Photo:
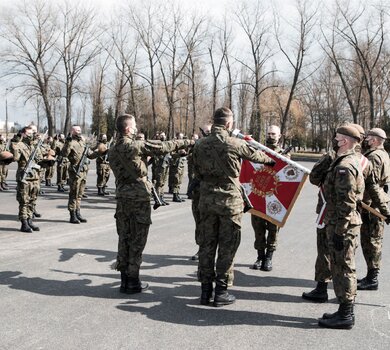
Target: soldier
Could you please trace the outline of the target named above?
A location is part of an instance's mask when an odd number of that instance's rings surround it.
[[[96,161],[97,184],[98,191],[98,195],[102,196],[111,194],[104,189],[106,189],[110,174],[110,167],[107,154],[97,156]],[[109,147],[106,134],[101,134],[98,143],[98,147],[104,146],[107,151],[108,146]]]
[[[255,215],[251,215],[251,221],[255,234],[254,248],[256,249],[258,254],[257,259],[253,265],[252,268],[256,270],[271,271],[272,269],[272,262],[273,254],[276,249],[279,229],[278,226],[266,220]],[[266,146],[275,152],[282,153],[283,151],[278,144],[281,137],[280,128],[275,125],[268,126],[267,133]]]
[[[53,139],[50,135],[44,142],[43,147],[43,155],[48,155],[49,153],[52,157],[55,153],[52,148],[53,146]],[[50,166],[48,166],[45,171],[45,184],[48,188],[52,186],[52,184],[51,180],[54,174],[54,165]]]
[[[181,150],[176,153],[172,153],[171,164],[169,170],[169,193],[173,193],[173,197],[172,201],[180,203],[186,201],[181,198],[179,194],[182,181],[184,173],[185,162],[187,154],[186,150]],[[176,133],[176,139],[181,140],[185,139],[183,133]]]
[[[137,140],[145,141],[145,134],[141,132],[139,132],[136,137],[136,141]]]
[[[262,152],[252,149],[245,141],[230,137],[229,133],[233,125],[233,112],[227,108],[220,108],[215,111],[213,118],[213,124],[210,136],[200,139],[196,144],[193,151],[194,174],[200,182],[200,192],[199,207],[201,222],[199,260],[199,267],[202,292],[200,301],[201,305],[208,305],[211,301],[213,290],[213,280],[216,284],[213,305],[217,307],[234,303],[236,298],[227,292],[229,270],[232,266],[235,254],[240,242],[241,220],[243,212],[243,201],[238,179],[241,166],[241,159],[247,159],[254,162],[275,165],[274,161]],[[218,246],[218,252],[217,261],[215,261]]]
[[[13,158],[18,164],[18,168],[16,173],[17,189],[17,200],[19,203],[19,219],[22,224],[20,231],[25,232],[39,231],[39,227],[34,225],[32,221],[35,207],[36,200],[38,195],[39,188],[40,174],[39,176],[40,167],[37,163],[43,159],[40,148],[36,143],[34,146],[34,134],[33,129],[29,126],[22,129],[22,141],[14,144],[12,148]],[[30,171],[25,174],[26,166],[31,165]],[[36,155],[32,159],[32,155],[36,148]]]
[[[152,171],[154,175],[155,185],[156,190],[158,194],[163,205],[169,205],[169,203],[165,201],[164,196],[164,187],[166,183],[168,177],[168,173],[171,157],[170,153],[158,155],[153,157],[153,161],[154,167],[152,165]],[[159,134],[160,141],[166,141],[166,135],[164,131]]]
[[[325,222],[327,226],[327,234],[329,241],[329,250],[334,289],[339,305],[338,311],[332,314],[324,314],[319,321],[319,326],[340,329],[351,329],[354,324],[353,304],[356,296],[356,283],[355,252],[357,245],[357,239],[362,221],[358,209],[358,203],[362,199],[365,186],[362,168],[360,162],[360,156],[355,153],[355,148],[360,140],[360,134],[356,128],[347,125],[337,128],[335,139],[336,143],[335,148],[337,154],[328,171],[323,186],[325,199],[327,203],[327,211],[325,217]]]
[[[192,177],[189,176],[190,181],[188,187],[188,194],[190,199],[192,199],[192,213],[194,218],[195,224],[195,241],[198,247],[200,243],[199,239],[200,225],[200,213],[198,208],[200,195],[200,185],[199,180],[196,179],[193,173],[193,149],[191,149],[188,155],[188,168],[192,170]],[[212,125],[207,123],[203,128],[203,137],[207,137],[210,134]],[[191,260],[197,261],[199,258],[199,248],[197,253],[191,257]],[[195,142],[199,139],[195,138],[192,138]]]
[[[116,144],[109,151],[110,164],[116,179],[116,191],[117,205],[115,217],[119,241],[116,268],[121,274],[121,281],[120,292],[129,294],[142,292],[148,288],[148,284],[140,282],[139,272],[142,259],[142,253],[146,244],[149,229],[151,222],[151,210],[150,206],[151,192],[151,184],[147,179],[147,157],[159,155],[170,152],[189,146],[192,142],[187,140],[165,141],[161,143],[135,140],[135,136],[137,133],[135,117],[128,114],[117,117],[116,126],[119,135]]]
[[[62,150],[65,144],[65,135],[62,133],[58,135],[57,139],[54,144],[54,148],[55,154],[57,158],[57,191],[60,192],[65,192],[66,190],[64,186],[68,181],[69,160],[68,158],[63,156],[62,154]]]
[[[188,154],[187,159],[187,164],[188,170],[187,168],[188,174],[188,180],[187,195],[188,199],[192,199],[192,195],[193,194],[189,193],[189,189],[192,181],[193,181],[194,177],[192,161],[190,161],[190,154]],[[192,135],[191,139],[195,142],[199,139],[199,135],[195,133],[195,134]],[[203,132],[205,132],[204,129]],[[211,129],[211,124],[210,127]]]
[[[5,160],[1,162],[0,163],[0,191],[3,191],[8,190],[8,186],[6,182],[6,181],[8,174],[8,170],[7,161]],[[5,152],[5,151],[9,152],[9,149],[7,149],[7,141],[3,135],[0,135],[0,152]]]
[[[68,208],[70,215],[70,223],[77,224],[88,222],[85,218],[81,216],[80,209],[81,203],[81,199],[84,193],[86,182],[89,159],[94,159],[99,155],[98,151],[92,152],[83,140],[81,133],[81,127],[77,125],[72,125],[71,135],[66,140],[64,147],[63,147],[61,155],[68,158],[70,162],[69,175],[69,182],[70,186],[69,195]],[[86,155],[84,159],[82,155]]]
[[[373,167],[373,175],[371,179],[379,188],[379,195],[373,195],[366,190],[364,194],[364,202],[380,212],[389,218],[390,214],[388,207],[389,198],[387,194],[388,189],[387,184],[390,180],[390,161],[388,153],[385,150],[383,145],[387,137],[385,131],[379,128],[373,128],[367,134],[366,141],[369,148],[364,154],[370,161]],[[357,290],[378,290],[378,278],[381,262],[381,256],[384,227],[384,221],[376,216],[364,210],[362,214],[363,223],[361,229],[361,245],[363,253],[367,266],[367,274],[365,278],[358,280]]]

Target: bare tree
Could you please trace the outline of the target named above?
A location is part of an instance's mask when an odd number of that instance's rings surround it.
[[[52,7],[49,2],[41,0],[35,0],[31,1],[21,1],[15,5],[11,12],[3,11],[2,16],[4,21],[1,29],[0,36],[6,44],[0,55],[0,60],[10,68],[3,75],[3,77],[11,78],[15,78],[15,88],[20,89],[23,93],[27,100],[32,99],[42,99],[47,120],[49,135],[53,135],[54,127],[54,122],[51,104],[51,88],[60,58],[57,53],[54,46],[58,38],[58,34],[56,26],[56,18]]]
[[[300,81],[300,77],[303,67],[305,59],[308,54],[308,50],[313,42],[313,29],[317,22],[316,14],[318,9],[314,8],[310,8],[308,0],[297,0],[296,6],[298,14],[298,23],[293,23],[288,27],[289,37],[292,33],[296,34],[296,38],[292,39],[291,45],[284,44],[282,37],[279,19],[282,17],[277,12],[274,17],[276,32],[276,39],[280,50],[287,60],[293,71],[293,75],[291,83],[289,87],[289,92],[285,108],[283,108],[281,118],[281,133],[284,134],[286,130],[290,110],[296,89]]]
[[[90,8],[82,7],[81,3],[71,4],[68,0],[64,0],[59,7],[59,11],[61,15],[61,39],[58,44],[58,50],[61,56],[64,70],[64,74],[60,75],[59,80],[63,82],[65,89],[66,112],[64,130],[64,134],[70,130],[72,121],[72,97],[77,92],[76,87],[76,83],[84,69],[91,64],[95,57],[101,52],[101,48],[98,42],[98,38],[102,32],[100,25],[97,21],[95,12]]]

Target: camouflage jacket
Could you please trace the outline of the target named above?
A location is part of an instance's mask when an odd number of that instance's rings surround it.
[[[186,148],[191,145],[191,141],[187,140],[183,140],[151,142],[148,141],[136,140],[131,136],[120,136],[114,146],[109,149],[109,156],[110,165],[116,180],[116,194],[117,198],[128,198],[135,201],[150,201],[151,185],[147,178],[147,160],[148,156],[156,156]]]
[[[64,149],[65,143],[64,141],[56,140],[54,143],[53,148],[55,152],[57,158],[57,162],[59,166],[62,164],[67,163],[69,162],[68,158],[63,156],[62,153],[62,151],[63,147]]]
[[[241,159],[246,159],[256,163],[266,163],[272,160],[266,154],[251,147],[244,141],[230,136],[227,130],[223,127],[213,125],[210,136],[200,139],[196,143],[192,153],[194,169],[194,175],[200,182],[200,201],[199,206],[200,210],[205,211],[211,209],[219,215],[234,215],[243,212],[243,201],[239,187],[239,183],[238,179],[241,168]],[[224,165],[225,169],[221,168],[220,164]],[[217,155],[219,160],[215,160]],[[238,185],[234,185],[232,180]]]
[[[7,142],[3,141],[0,141],[0,152],[1,152],[5,151],[7,146]]]
[[[355,153],[353,149],[343,154],[336,157],[328,169],[323,185],[324,193],[327,204],[327,212],[325,218],[325,224],[335,225],[335,234],[345,235],[350,225],[359,225],[362,223],[358,208],[358,203],[362,200],[365,187],[364,179],[359,154]]]
[[[33,151],[35,150],[36,144],[32,142],[30,143],[26,140],[21,140],[23,141],[13,144],[12,151],[14,159],[18,164],[18,168],[16,174],[16,180],[20,180],[23,174],[23,172]],[[27,174],[26,180],[37,180],[40,178],[39,171],[40,166],[35,167],[30,174]],[[33,161],[36,164],[41,161],[43,158],[42,152],[39,148]]]
[[[70,172],[77,172],[77,169],[82,158],[82,156],[86,146],[86,143],[81,139],[72,138],[71,140],[67,140],[63,148],[62,147],[61,155],[68,158],[71,163]],[[87,153],[87,159],[95,159],[98,155],[98,151],[92,151],[89,149]],[[83,169],[81,169],[81,172],[84,172],[88,170],[88,166],[89,160],[84,163]]]
[[[109,163],[108,159],[108,155],[104,154],[106,155],[98,155],[96,159],[96,164],[98,167],[104,164],[108,165]],[[98,148],[99,144],[104,144],[107,148],[108,146],[108,142],[99,142],[97,146]]]
[[[370,170],[366,178],[366,188],[364,194],[364,202],[369,205],[380,210],[383,215],[390,215],[390,211],[388,207],[388,203],[390,200],[389,196],[386,192],[387,188],[387,183],[390,182],[390,159],[388,153],[382,148],[378,148],[378,149],[366,151],[365,155],[369,160],[371,164]]]

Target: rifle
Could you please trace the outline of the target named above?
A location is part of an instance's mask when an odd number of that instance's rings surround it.
[[[280,153],[281,155],[285,155],[289,153],[293,148],[295,146],[290,145],[281,152]]]
[[[107,162],[108,160],[108,152],[110,148],[113,141],[113,137],[112,136],[107,146],[107,150],[105,155],[104,156],[103,160],[105,161],[103,162]]]
[[[154,202],[153,209],[155,210],[162,205],[162,203],[160,197],[158,195],[156,190],[154,186],[152,185],[151,187],[152,195]]]
[[[84,150],[81,158],[76,171],[76,176],[79,176],[81,171],[83,168],[86,162],[88,154],[89,148],[90,147],[86,144],[84,148]]]
[[[47,135],[48,131],[48,129],[43,136],[40,136],[39,140],[36,146],[31,154],[23,171],[21,179],[21,182],[27,184],[26,179],[26,177],[30,174],[32,174],[33,169],[39,170],[42,168],[37,164],[36,164],[34,160],[37,154],[38,150],[42,146],[44,137]]]

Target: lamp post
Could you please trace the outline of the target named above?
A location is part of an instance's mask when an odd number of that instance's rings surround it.
[[[8,141],[8,99],[7,101],[8,90],[10,89],[6,88],[5,93],[6,91],[5,96],[5,124],[6,138]]]

